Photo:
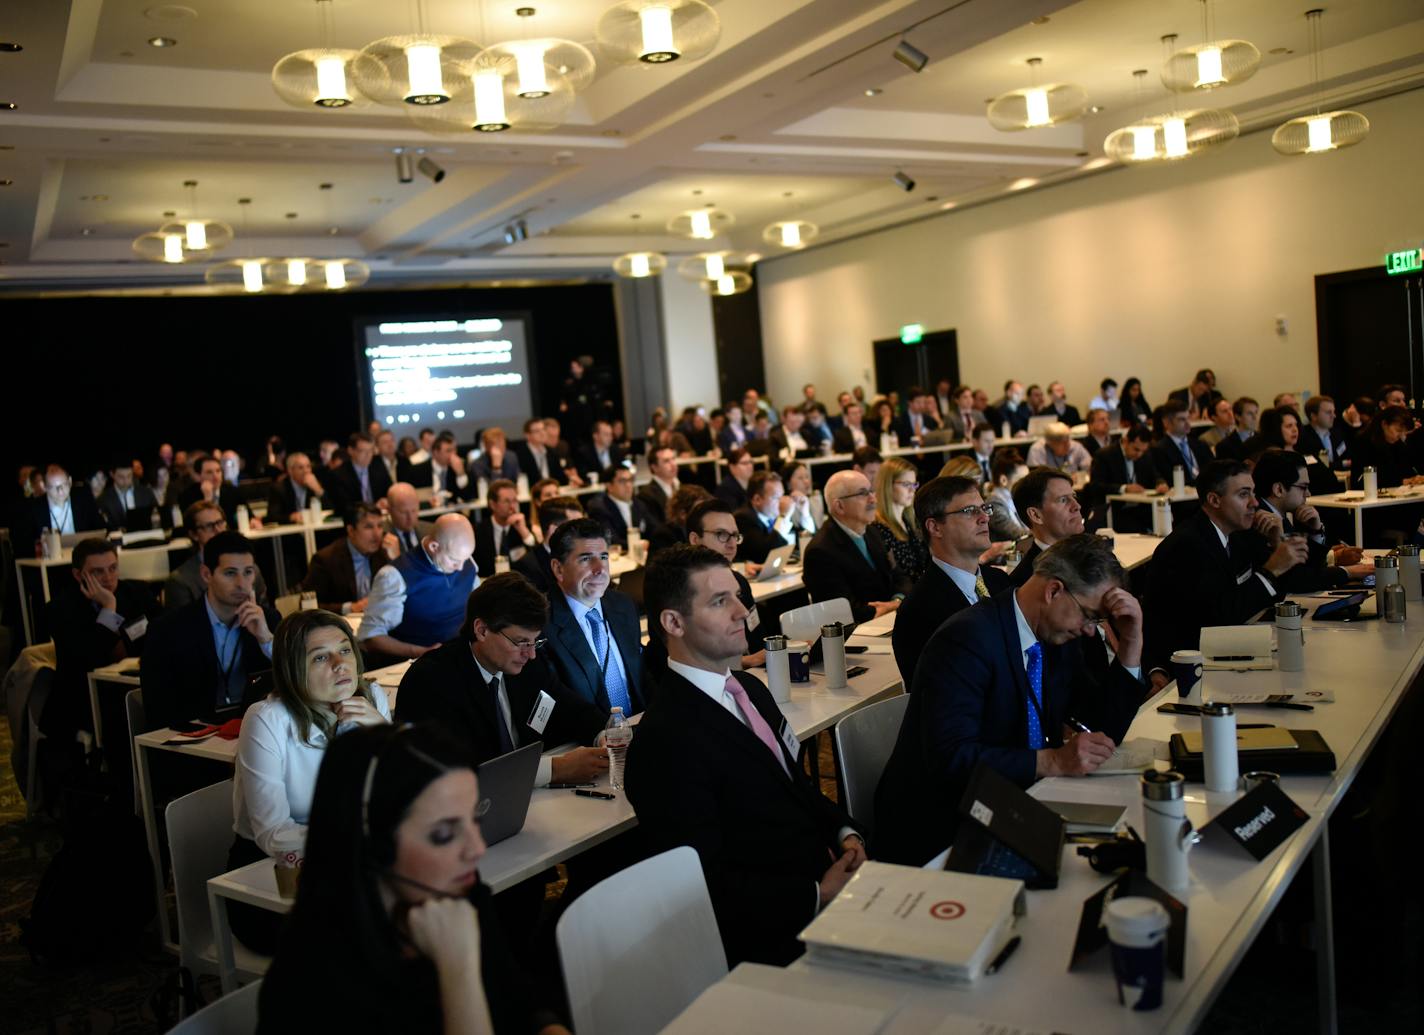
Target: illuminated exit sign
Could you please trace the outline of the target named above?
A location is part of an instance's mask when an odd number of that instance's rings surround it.
[[[924,333],[924,329],[922,325],[918,324],[903,325],[900,329],[900,340],[905,344],[913,344],[918,343],[922,340]]]
[[[1424,249],[1411,249],[1413,250],[1400,251],[1387,254],[1385,264],[1387,274],[1392,275],[1418,272],[1424,269]]]

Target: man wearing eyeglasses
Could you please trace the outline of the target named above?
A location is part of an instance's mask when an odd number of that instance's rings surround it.
[[[1272,448],[1260,453],[1252,472],[1260,511],[1279,517],[1287,535],[1303,535],[1308,545],[1306,561],[1286,572],[1277,582],[1286,593],[1306,593],[1335,588],[1373,572],[1373,564],[1361,563],[1363,552],[1361,548],[1338,544],[1333,549],[1329,547],[1322,520],[1316,508],[1309,504],[1309,479],[1304,457],[1297,452]]]
[[[879,537],[865,535],[869,525],[875,521],[875,494],[865,475],[851,470],[836,472],[827,482],[825,493],[829,518],[805,550],[803,580],[813,602],[845,597],[850,604],[854,622],[862,623],[897,609],[912,585],[908,577],[895,569]]]
[[[876,793],[876,856],[885,861],[920,866],[952,842],[957,828],[958,805],[974,767],[984,763],[1025,789],[1043,777],[1087,775],[1103,765],[1125,734],[1142,698],[1143,619],[1137,600],[1124,587],[1125,575],[1107,540],[1082,533],[1062,540],[1045,551],[1027,583],[953,615],[931,637],[916,669],[910,703]],[[1116,660],[1100,680],[1083,661],[1080,643],[1110,624],[1119,646]]]
[[[914,499],[915,518],[928,544],[932,562],[903,601],[896,618],[892,641],[895,658],[907,690],[912,688],[916,665],[934,631],[949,617],[1012,586],[1008,576],[998,568],[980,565],[980,555],[990,547],[990,518],[995,504],[983,501],[975,481],[966,477],[937,477],[919,488]]]
[[[195,548],[194,553],[169,575],[163,587],[163,601],[165,612],[174,611],[204,596],[207,590],[201,575],[203,546],[218,533],[228,530],[227,520],[220,507],[215,503],[204,500],[190,505],[185,513],[185,532]],[[266,605],[268,598],[267,586],[259,568],[255,580],[255,598],[259,605]]]
[[[1015,586],[1021,586],[1031,577],[1037,557],[1059,540],[1084,532],[1084,521],[1081,508],[1071,480],[1060,471],[1044,467],[1035,467],[1013,487],[1012,494],[1015,509],[1028,526],[1034,542],[1023,554],[1018,565],[1009,576]]]

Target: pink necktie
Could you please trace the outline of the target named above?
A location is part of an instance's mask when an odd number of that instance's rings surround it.
[[[730,673],[725,684],[725,689],[733,698],[751,730],[766,746],[773,754],[785,772],[790,775],[783,753],[777,739],[761,714],[750,701],[746,690]]]

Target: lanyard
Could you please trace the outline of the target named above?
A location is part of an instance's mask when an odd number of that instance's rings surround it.
[[[61,517],[57,515],[52,508],[50,508],[51,526],[54,531],[63,531],[64,526],[71,513],[72,504],[68,501],[66,501]]]

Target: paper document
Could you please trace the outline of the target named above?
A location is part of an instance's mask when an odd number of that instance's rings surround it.
[[[870,621],[855,626],[855,634],[864,636],[887,637],[893,632],[895,621],[895,612],[891,611]]]
[[[738,1035],[782,1035],[790,1031],[812,1031],[819,1035],[874,1035],[886,1020],[888,1010],[830,1003],[760,988],[748,987],[723,981],[710,987],[663,1030],[663,1035],[705,1035],[712,1032],[734,1032]]]
[[[1335,702],[1335,692],[1330,690],[1310,690],[1304,691],[1241,693],[1232,693],[1212,692],[1210,700],[1238,705],[1277,703],[1299,703],[1308,704],[1331,703]]]
[[[1167,742],[1145,738],[1134,738],[1125,741],[1117,748],[1105,763],[1089,775],[1099,776],[1133,774],[1138,774],[1143,770],[1153,766],[1153,762],[1158,759],[1167,760],[1170,756]]]
[[[847,642],[848,646],[857,646],[866,648],[861,652],[856,652],[862,655],[889,655],[893,653],[892,644],[883,638],[872,638],[868,637],[862,640],[853,635]],[[852,658],[857,655],[848,655]]]

